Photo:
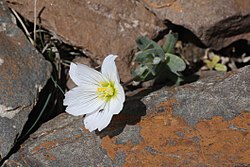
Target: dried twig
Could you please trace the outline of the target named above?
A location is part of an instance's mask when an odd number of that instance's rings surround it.
[[[34,44],[34,42],[30,35],[30,34],[27,29],[25,25],[22,20],[14,9],[11,9],[11,10],[17,19],[20,23],[23,28],[25,33],[30,41],[33,46]]]
[[[37,0],[34,0],[34,27],[33,31],[34,39],[33,37],[35,43],[36,40],[36,24],[37,20],[36,9]]]

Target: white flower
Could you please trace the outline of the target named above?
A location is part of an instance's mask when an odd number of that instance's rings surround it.
[[[66,112],[75,116],[81,115],[85,115],[84,122],[85,127],[91,131],[98,129],[100,131],[106,127],[107,127],[111,120],[113,115],[118,113],[122,110],[125,99],[125,94],[123,88],[120,83],[118,72],[115,63],[116,55],[108,55],[104,60],[101,68],[101,72],[99,72],[86,66],[87,65],[71,63],[70,67],[69,74],[71,78],[77,86],[65,94],[64,105],[67,106]]]

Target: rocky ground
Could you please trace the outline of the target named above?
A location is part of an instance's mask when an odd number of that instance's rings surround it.
[[[147,0],[64,1],[28,0],[0,0],[0,133],[0,165],[7,166],[137,166],[250,166],[250,74],[250,48],[250,4],[248,0],[237,1],[233,0],[209,1],[159,0],[155,1]],[[65,91],[72,87],[72,82],[68,81],[68,65],[70,61],[80,62],[98,68],[105,56],[110,53],[118,54],[117,64],[122,83],[128,81],[131,77],[131,70],[134,66],[133,58],[136,51],[135,41],[138,36],[145,35],[161,44],[163,38],[170,30],[179,34],[176,50],[187,63],[187,70],[182,74],[187,77],[196,75],[196,79],[182,85],[154,84],[148,82],[138,86],[129,85],[126,89],[127,96],[124,108],[120,114],[113,117],[111,124],[101,132],[88,132],[84,127],[82,117],[74,117],[64,112],[64,108],[62,104],[63,94],[59,89],[58,84]],[[203,57],[210,51],[221,56],[228,68],[228,72],[203,71]],[[34,34],[34,24],[38,31]],[[30,34],[25,32],[26,27]]]

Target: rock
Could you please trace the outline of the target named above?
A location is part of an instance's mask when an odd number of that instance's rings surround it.
[[[185,85],[180,87],[168,88],[166,87],[158,91],[153,92],[142,100],[148,107],[148,111],[157,112],[168,110],[172,112],[174,116],[179,116],[183,118],[189,125],[194,125],[201,120],[206,119],[210,119],[214,116],[221,116],[227,120],[233,118],[239,114],[244,111],[250,112],[250,79],[249,75],[250,69],[250,65],[240,69],[236,72],[229,72],[225,74],[221,73],[207,78],[202,79],[194,83]]]
[[[82,117],[74,117],[64,113],[44,124],[26,141],[22,145],[20,150],[15,154],[11,156],[5,164],[6,167],[19,166],[120,166],[225,166],[229,165],[236,166],[246,166],[250,164],[248,153],[250,144],[249,121],[250,117],[249,102],[249,72],[250,66],[238,70],[238,72],[232,72],[210,77],[194,83],[174,88],[163,88],[146,96],[140,95],[127,98],[123,111],[118,115],[114,116],[110,125],[101,132],[91,133],[84,129]],[[139,101],[143,97],[143,103]]]
[[[67,114],[61,114],[54,119],[46,123],[32,135],[30,139],[24,143],[29,145],[24,144],[25,146],[7,162],[7,166],[37,166],[41,167],[50,166],[91,166],[111,166],[112,163],[110,159],[106,154],[104,150],[102,150],[100,146],[101,140],[93,133],[88,132],[84,129],[81,117],[73,117]]]
[[[110,126],[102,132],[97,134],[88,132],[84,129],[81,117],[73,117],[65,113],[58,116],[54,119],[44,124],[24,143],[19,151],[8,159],[5,165],[7,167],[18,166],[22,167],[27,166],[37,166],[41,167],[46,166],[136,166],[182,166],[189,165],[194,166],[217,165],[224,166],[230,164],[234,166],[246,166],[250,163],[247,152],[249,148],[250,135],[248,122],[250,118],[250,113],[244,113],[227,122],[220,116],[215,117],[211,120],[202,121],[196,124],[194,128],[187,125],[184,121],[179,118],[174,117],[163,112],[148,116],[139,121],[133,122],[133,114],[124,112],[120,115],[114,117]],[[133,100],[128,105],[132,106]],[[139,111],[134,108],[134,112]]]
[[[195,1],[175,0],[160,0],[156,1],[148,0],[140,0],[147,8],[153,12],[162,20],[169,21],[175,25],[182,26],[191,31],[208,47],[215,49],[220,49],[240,39],[245,39],[250,41],[250,0],[243,0],[239,1],[233,0],[223,0],[219,1],[213,0],[207,1],[193,0]]]
[[[110,126],[102,133],[89,132],[84,128],[82,116],[74,117],[66,113],[61,114],[52,120],[43,124],[37,131],[33,133],[27,141],[25,141],[20,150],[9,158],[5,164],[5,166],[42,166],[82,166],[116,166],[122,164],[125,157],[123,153],[119,153],[116,157],[115,161],[111,161],[105,150],[101,146],[103,136],[115,136],[123,131],[124,132],[117,141],[118,144],[126,143],[130,141],[135,144],[137,144],[142,140],[139,135],[140,127],[131,125],[139,121],[141,116],[145,114],[145,107],[143,107],[142,103],[132,98],[129,103],[125,108],[126,112],[119,115],[115,116],[114,120]],[[132,112],[131,108],[135,107],[139,110],[136,113]],[[124,126],[129,123],[129,126]],[[131,106],[131,102],[133,101]]]
[[[142,139],[137,143],[132,143],[130,139],[126,142],[120,143],[120,138],[125,134],[133,136],[133,131],[126,131],[126,128],[132,125],[127,125],[123,132],[117,136],[110,138],[106,135],[102,140],[102,148],[106,150],[108,156],[115,162],[118,158],[123,164],[119,166],[206,166],[210,165],[215,166],[226,166],[229,164],[233,166],[245,166],[249,165],[250,161],[248,157],[249,143],[250,138],[248,121],[250,117],[250,113],[245,113],[229,121],[225,121],[222,117],[215,117],[211,120],[207,120],[197,123],[194,128],[189,126],[180,119],[166,114],[166,112],[161,113],[157,113],[141,120],[137,125],[133,125],[133,128],[141,129],[140,130],[137,135]],[[231,128],[233,124],[237,129]]]
[[[38,0],[36,8],[37,14],[40,18],[42,26],[56,34],[66,43],[82,48],[86,53],[89,56],[100,64],[107,54],[118,54],[119,58],[117,59],[118,67],[119,68],[122,81],[126,81],[130,79],[130,70],[132,58],[131,51],[136,48],[135,39],[141,35],[147,35],[151,37],[157,36],[158,32],[166,28],[159,19],[156,18],[154,14],[145,9],[144,6],[136,1],[125,0],[110,0],[100,1],[96,0],[92,1],[85,0],[69,1],[56,1]],[[8,2],[10,7],[16,10],[24,17],[32,21],[34,20],[34,0],[9,0]]]
[[[51,68],[50,64],[40,55],[28,41],[26,37],[21,30],[17,27],[13,21],[14,19],[4,1],[0,1],[0,135],[0,159],[3,159],[10,150],[17,136],[21,133],[22,129],[28,118],[29,114],[36,102],[38,94],[43,87],[50,76]]]

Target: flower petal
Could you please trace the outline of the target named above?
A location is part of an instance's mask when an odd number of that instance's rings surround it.
[[[110,111],[113,114],[119,114],[123,107],[123,104],[125,100],[125,94],[123,88],[119,83],[117,86],[118,91],[117,89],[117,93],[116,97],[112,98],[109,103],[110,103],[109,113]]]
[[[106,127],[107,127],[110,122],[112,118],[113,114],[108,111],[108,108],[110,108],[106,106],[103,111],[93,113],[89,114],[86,115],[84,119],[84,122],[85,128],[89,129],[90,133],[91,132],[97,129],[100,131]]]
[[[69,91],[65,94],[64,105],[67,105],[66,112],[75,116],[87,114],[95,112],[97,112],[102,109],[103,104],[106,102],[99,99],[98,98],[95,91],[96,91],[95,87],[89,85],[89,87],[76,87]]]
[[[101,69],[102,74],[106,76],[110,81],[114,81],[119,83],[120,81],[119,75],[117,69],[115,62],[115,60],[117,57],[117,55],[111,55],[113,54],[109,55],[104,59]]]
[[[71,79],[73,80],[75,84],[79,86],[80,85],[97,85],[102,81],[107,80],[101,73],[85,65],[81,64],[79,64],[71,63],[70,66],[69,74]]]

